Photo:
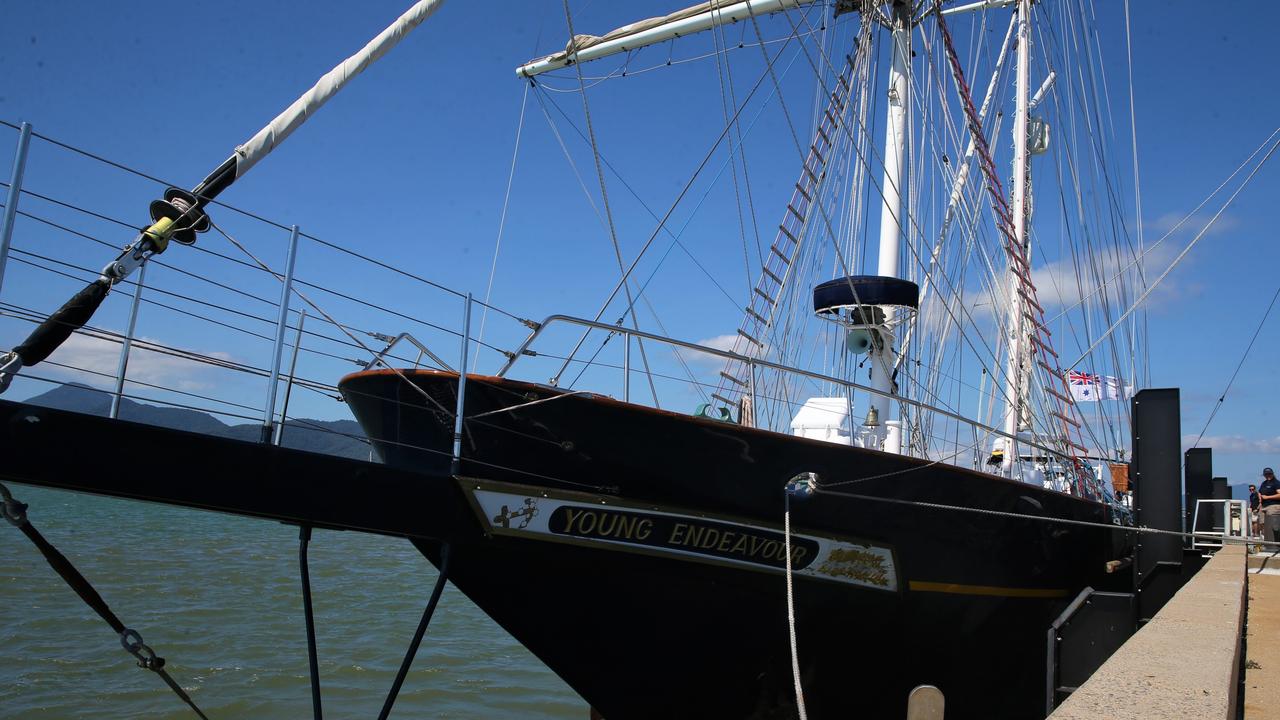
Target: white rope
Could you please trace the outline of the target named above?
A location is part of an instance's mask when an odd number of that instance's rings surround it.
[[[790,506],[790,493],[785,491],[784,496],[785,509],[784,518],[784,547],[786,558],[786,594],[790,648],[794,689],[799,719],[807,720],[806,712],[801,681],[795,621],[791,543]]]

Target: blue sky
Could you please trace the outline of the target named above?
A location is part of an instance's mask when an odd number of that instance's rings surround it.
[[[222,197],[229,203],[463,291],[485,294],[525,87],[511,72],[520,61],[562,47],[566,31],[561,2],[480,3],[452,1]],[[186,12],[177,24],[171,4],[7,2],[0,9],[0,120],[31,122],[39,133],[189,188],[331,66],[380,31],[408,2],[374,0],[299,4],[232,2]],[[1272,36],[1280,8],[1268,2],[1248,5],[1248,19],[1189,0],[1133,4],[1134,78],[1143,226],[1149,240],[1193,208],[1280,123],[1280,100],[1273,91],[1280,54]],[[1150,307],[1152,385],[1182,387],[1184,434],[1198,434],[1280,281],[1280,252],[1274,238],[1280,171],[1269,163],[1173,275]],[[530,319],[557,312],[591,316],[618,278],[612,249],[531,94],[493,292],[493,303]],[[664,211],[720,126],[718,80],[713,62],[686,63],[603,84],[590,90],[593,125],[602,151],[653,210]],[[1280,460],[1275,359],[1280,353],[1280,319],[1270,319],[1207,434],[1215,451],[1215,473],[1244,483]],[[159,187],[36,140],[25,180],[28,189],[138,224]],[[304,241],[297,270],[304,279],[451,329],[460,327],[458,299]],[[655,285],[654,302],[669,334],[694,341],[732,332],[738,311],[678,249]],[[269,358],[269,342],[156,306],[143,306],[139,335],[261,366]],[[674,215],[690,250],[737,297],[744,283],[712,241],[737,232],[730,193],[722,182],[695,214],[688,202]],[[255,416],[262,380],[188,365],[151,353],[133,367],[161,384],[181,382],[189,392],[235,398],[235,414]],[[787,137],[777,112],[762,114],[750,147],[763,225],[773,222],[796,173],[796,155],[785,142],[772,150],[763,137]],[[155,266],[147,283],[231,308],[225,312],[166,295],[163,302],[270,335],[270,325],[233,311],[274,318],[270,306]],[[95,269],[110,259],[110,250],[24,218],[19,224],[14,246]],[[303,288],[340,321],[387,334],[409,329],[452,360],[457,342],[420,324]],[[76,283],[10,260],[0,299],[47,313],[76,289]],[[161,258],[177,267],[273,300],[279,295],[274,280],[180,247]],[[679,3],[574,2],[576,31],[597,32],[678,7]],[[213,218],[272,266],[282,265],[287,232],[217,208]],[[1122,4],[1097,2],[1114,107],[1126,106]],[[655,223],[612,175],[609,192],[626,258],[638,250]],[[123,227],[24,198],[22,207],[115,244],[131,239]],[[303,355],[300,374],[328,382],[357,367],[340,359]],[[316,393],[298,393],[290,414],[338,418],[342,406]],[[523,334],[519,324],[489,316],[484,337],[508,348]],[[95,324],[119,330],[125,321],[128,288],[111,297]],[[114,369],[113,348],[86,342],[70,350],[92,367]],[[594,170],[580,140],[566,135],[586,184],[596,191]],[[0,318],[0,345],[12,346],[30,325]],[[647,53],[654,64],[696,54],[689,43]],[[580,124],[581,100],[574,93],[547,93]],[[16,133],[0,127],[0,168],[8,169]],[[362,358],[362,350],[317,343],[339,358]],[[34,395],[49,386],[24,380],[10,396]],[[211,232],[201,246],[242,257]],[[809,91],[801,86],[789,100],[807,112]],[[493,372],[500,357],[485,351],[479,369]],[[547,85],[568,90],[577,82],[562,73]],[[1191,237],[1182,233],[1169,240],[1180,249]],[[50,366],[47,377],[69,376]]]

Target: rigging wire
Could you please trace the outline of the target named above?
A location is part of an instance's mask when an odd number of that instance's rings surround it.
[[[1112,325],[1080,355],[1082,356],[1065,369],[1069,370],[1083,361],[1096,346],[1118,328],[1122,322],[1130,316],[1177,266],[1220,217],[1280,146],[1280,142],[1276,142],[1271,148],[1208,222],[1169,265],[1164,272],[1153,281],[1116,322]]]
[[[732,126],[728,125],[718,135],[707,152],[702,158],[690,178],[683,186],[673,202],[623,274],[623,278],[608,296],[592,320],[599,321],[615,298],[618,292],[657,238],[668,220],[682,201],[703,169],[714,155],[716,150],[730,132]],[[763,84],[767,74],[763,74],[745,98],[742,104],[735,112],[735,118],[747,107],[751,99]],[[569,354],[569,358],[573,358],[581,347],[589,333],[589,328],[580,338]],[[770,69],[785,51],[791,38],[787,42],[767,64]],[[556,377],[564,371],[562,367]]]
[[[520,146],[521,138],[525,123],[525,113],[530,85],[525,84],[523,92],[509,172],[501,211],[490,270],[486,288],[484,301],[487,306],[491,296],[503,237]],[[482,341],[488,313],[488,306],[482,310],[477,337],[477,342]],[[480,347],[478,346],[472,364],[478,364]]]
[[[342,325],[338,323],[326,312],[294,286],[293,291],[301,299],[341,330],[372,357],[377,357],[377,353],[363,343]],[[416,384],[410,381],[401,370],[393,367],[387,368],[408,386],[437,408],[446,413],[451,412],[437,400]],[[232,244],[256,263],[265,268],[270,268],[255,256],[244,246],[231,236],[216,223],[210,221],[210,225]],[[285,280],[283,276],[276,275],[282,284]]]
[[[1280,295],[1280,287],[1278,287],[1253,334],[1227,384],[1220,395],[1192,447],[1199,447],[1199,444],[1212,421],[1225,402],[1225,398],[1247,358]]]
[[[460,298],[466,298],[465,293],[346,247],[305,232],[300,232],[299,236],[321,245],[428,286]],[[73,153],[166,187],[182,187],[176,183],[171,182],[116,161],[42,134],[32,131],[32,136]],[[287,232],[291,230],[290,226],[218,200],[213,200],[209,203],[226,209],[248,218]],[[137,231],[136,225],[63,202],[43,197],[41,198]],[[524,319],[500,307],[494,306],[473,298],[473,302],[517,321],[524,322]],[[230,261],[259,270],[263,268],[241,260],[211,252],[196,245],[192,249],[216,255]],[[17,130],[19,125],[0,119],[0,125]]]
[[[628,279],[607,191],[607,186],[601,161],[587,94],[581,70],[581,63],[573,62],[578,79],[583,111],[595,169],[600,188],[601,199],[610,237],[619,271],[624,273],[622,281],[634,329],[639,330],[638,316],[635,310],[631,285]],[[655,406],[659,406],[657,391],[652,378],[647,355],[643,341],[638,341],[641,358]],[[563,4],[571,48],[576,41],[569,0],[563,0]],[[607,335],[604,341],[606,344],[612,335]]]
[[[1145,246],[1144,225],[1142,221],[1142,197],[1138,157],[1138,140],[1136,130],[1136,101],[1134,91],[1132,41],[1130,18],[1130,0],[1124,0],[1125,30],[1125,45],[1127,57],[1130,133],[1132,149],[1132,156],[1136,226],[1139,255],[1144,254]],[[1142,376],[1137,379],[1140,386],[1145,385],[1150,376],[1150,359],[1149,352],[1147,316],[1144,310],[1141,319]],[[1144,263],[1138,265],[1139,280],[1145,285],[1146,280]]]

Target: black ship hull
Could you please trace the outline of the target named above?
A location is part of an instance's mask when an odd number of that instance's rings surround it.
[[[606,718],[786,718],[796,714],[786,604],[784,485],[798,473],[817,472],[825,490],[806,500],[792,499],[791,553],[801,683],[810,718],[904,718],[908,691],[920,684],[936,685],[945,693],[948,718],[1040,718],[1045,710],[1046,633],[1053,620],[1081,589],[1117,586],[1105,563],[1125,556],[1124,533],[1110,529],[1111,510],[1105,505],[1003,478],[928,461],[800,438],[497,378],[468,376],[459,481],[464,499],[458,510],[472,515],[484,535],[469,533],[449,543],[450,578],[459,589],[549,666]],[[371,371],[348,376],[340,383],[345,398],[387,464],[449,473],[458,375],[405,370],[414,388],[392,371]],[[438,565],[443,543],[420,542],[421,550]],[[1084,521],[1075,525],[1034,518]]]

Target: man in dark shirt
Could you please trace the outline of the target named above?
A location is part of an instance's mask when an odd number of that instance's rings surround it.
[[[1280,481],[1276,477],[1272,469],[1268,467],[1263,470],[1263,481],[1259,486],[1258,490],[1264,522],[1264,539],[1275,540],[1277,535],[1280,535]]]

